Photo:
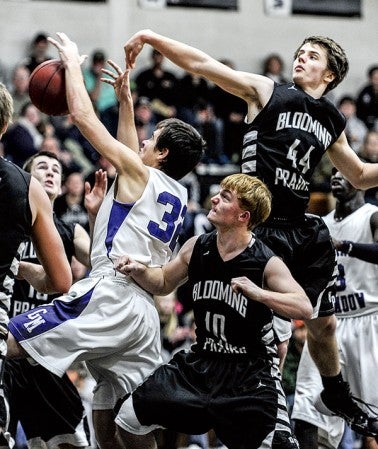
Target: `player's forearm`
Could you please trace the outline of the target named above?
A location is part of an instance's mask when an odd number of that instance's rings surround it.
[[[66,87],[67,101],[72,120],[79,128],[81,130],[87,126],[89,121],[95,114],[93,109],[92,102],[86,89],[85,86],[81,69],[79,62],[71,60],[65,63],[66,75]]]
[[[26,262],[20,262],[18,274],[21,278],[25,279],[35,290],[41,293],[47,293],[49,294],[58,292],[54,283],[46,273],[42,266],[37,264]]]
[[[117,135],[117,139],[137,153],[139,150],[139,143],[136,129],[135,124],[133,103],[132,98],[130,93],[127,99],[120,102],[119,107],[119,113]]]
[[[208,63],[214,59],[212,58],[202,51],[188,45],[169,38],[158,34],[150,30],[143,30],[140,35],[142,42],[152,46],[175,64],[188,72],[200,74],[204,75],[205,68]]]
[[[306,320],[312,318],[313,308],[307,296],[301,293],[280,293],[263,290],[263,293],[259,302],[264,304],[278,314],[290,319],[295,319]]]
[[[378,243],[364,244],[366,243],[358,243],[350,241],[342,241],[340,245],[336,246],[338,251],[340,251],[345,254],[359,259],[369,263],[378,264]]]

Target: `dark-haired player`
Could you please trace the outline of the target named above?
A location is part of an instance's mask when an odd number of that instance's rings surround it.
[[[309,185],[313,171],[326,152],[334,165],[358,188],[367,188],[378,184],[378,164],[368,164],[361,162],[348,143],[344,131],[345,119],[329,101],[323,96],[342,81],[348,71],[348,60],[342,48],[330,38],[319,36],[307,37],[295,51],[292,74],[293,82],[281,86],[264,76],[234,70],[220,63],[200,50],[148,30],[142,30],[129,39],[125,46],[127,63],[132,68],[144,44],[149,44],[186,71],[205,77],[229,92],[244,99],[248,105],[246,120],[249,126],[244,137],[241,167],[243,173],[257,176],[267,184],[273,195],[272,213],[267,221],[256,229],[256,235],[284,259],[297,281],[303,286],[313,305],[314,311],[312,320],[307,320],[309,349],[322,377],[324,389],[320,396],[324,406],[331,412],[344,417],[357,432],[376,435],[378,431],[378,421],[372,419],[355,404],[341,375],[335,334],[336,324],[333,307],[331,287],[334,283],[335,271],[335,252],[326,226],[320,218],[305,214],[309,198]],[[279,339],[285,339],[291,334],[280,329]]]
[[[111,81],[120,99],[120,120],[118,128],[118,140],[112,137],[97,117],[85,87],[80,64],[83,60],[76,45],[63,33],[58,33],[58,40],[49,39],[58,49],[65,68],[67,97],[70,113],[74,123],[85,137],[117,169],[117,176],[100,207],[94,225],[91,255],[92,270],[88,278],[76,282],[65,296],[55,299],[53,303],[12,318],[11,331],[14,338],[9,338],[9,353],[20,356],[21,345],[29,356],[60,377],[74,361],[84,361],[97,383],[94,391],[93,414],[96,438],[101,448],[117,448],[119,444],[113,419],[113,407],[118,399],[132,390],[161,363],[160,324],[152,296],[130,279],[115,272],[115,260],[129,250],[137,260],[152,266],[160,266],[171,257],[187,207],[187,190],[177,181],[194,168],[203,155],[204,141],[195,129],[179,120],[171,119],[159,123],[152,136],[139,147],[135,128],[128,70],[124,73],[115,64],[116,73]],[[89,214],[92,222],[95,209]]]

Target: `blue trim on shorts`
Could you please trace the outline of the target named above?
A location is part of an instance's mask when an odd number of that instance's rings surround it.
[[[85,308],[89,302],[93,293],[95,286],[84,295],[69,301],[64,301],[57,298],[51,303],[41,306],[35,308],[12,318],[9,322],[9,330],[13,335],[17,341],[28,340],[44,333],[56,327],[69,320],[77,318]]]

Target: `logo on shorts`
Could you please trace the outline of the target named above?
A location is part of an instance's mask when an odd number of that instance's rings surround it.
[[[28,317],[30,321],[29,322],[25,322],[23,325],[28,332],[31,333],[34,329],[40,325],[45,323],[46,322],[43,318],[41,314],[46,314],[48,309],[42,308],[28,314],[27,317]]]

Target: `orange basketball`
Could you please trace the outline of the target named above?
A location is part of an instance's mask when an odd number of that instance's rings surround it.
[[[60,60],[56,59],[52,59],[44,62],[37,66],[32,73],[29,80],[29,96],[34,105],[42,112],[48,115],[56,116],[65,115],[69,113],[66,97],[65,76],[65,70]]]

